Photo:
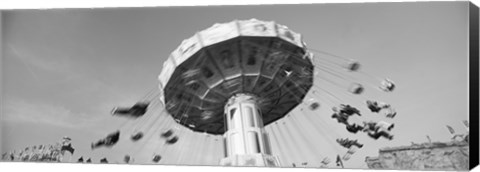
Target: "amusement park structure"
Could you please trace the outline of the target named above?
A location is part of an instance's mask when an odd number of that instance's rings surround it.
[[[362,95],[366,88],[349,74],[356,73],[377,81],[380,85],[369,84],[375,89],[387,93],[395,90],[396,84],[390,79],[382,80],[370,74],[359,71],[360,63],[352,59],[335,55],[322,50],[308,49],[301,35],[276,22],[251,19],[218,24],[197,33],[182,42],[170,55],[164,63],[159,78],[159,90],[156,86],[131,107],[119,106],[111,109],[111,115],[120,118],[126,118],[115,131],[90,144],[91,152],[100,149],[112,149],[126,153],[121,161],[125,163],[141,163],[146,154],[153,153],[150,159],[145,162],[179,164],[194,160],[200,164],[219,164],[225,166],[262,166],[275,167],[318,166],[322,168],[330,167],[332,155],[336,156],[334,166],[344,168],[343,161],[348,161],[364,144],[356,137],[345,137],[345,134],[365,134],[370,138],[376,140],[381,138],[390,140],[394,138],[391,132],[395,125],[391,121],[398,114],[392,105],[379,100],[367,99]],[[13,152],[2,154],[2,158],[14,161],[29,160],[22,151],[22,155],[17,155]],[[108,163],[107,156],[95,157],[86,154],[88,164],[94,157],[101,163]],[[385,119],[376,121],[362,119],[368,113]],[[72,144],[63,144],[63,148],[73,154]],[[334,149],[329,150],[321,148],[315,141]],[[326,138],[320,140],[312,138],[319,135]],[[192,152],[193,156],[185,158],[184,154]],[[84,162],[82,155],[76,162]],[[320,53],[314,59],[313,52]],[[48,153],[47,159],[56,153]],[[117,162],[115,158],[109,157],[112,162]],[[321,108],[322,113],[314,112]],[[290,150],[294,147],[301,150]],[[310,153],[309,157],[302,156]],[[357,96],[356,100],[350,96]],[[196,138],[203,138],[197,142]],[[206,153],[207,158],[201,156]],[[335,125],[341,126],[334,129]]]
[[[264,127],[282,118],[300,103],[313,85],[313,66],[311,53],[307,52],[306,44],[302,40],[301,35],[290,30],[286,27],[273,22],[261,21],[253,19],[233,21],[221,24],[216,24],[183,41],[179,47],[175,49],[164,63],[163,68],[159,76],[161,93],[160,99],[164,104],[167,112],[174,118],[176,122],[194,131],[223,136],[225,154],[219,165],[232,166],[280,166],[280,162],[272,150],[268,135]]]
[[[131,107],[122,106],[114,107],[110,112],[112,116],[128,119],[114,127],[115,131],[90,144],[90,152],[100,149],[109,149],[126,153],[122,160],[109,157],[110,162],[138,163],[147,162],[152,163],[177,164],[186,163],[211,164],[219,164],[225,166],[262,166],[277,167],[316,166],[327,168],[335,155],[335,166],[344,168],[343,161],[348,161],[364,144],[361,138],[347,136],[343,134],[365,134],[373,140],[384,139],[392,140],[394,136],[391,132],[395,125],[391,123],[397,114],[393,106],[380,100],[367,99],[363,94],[365,87],[349,74],[353,72],[377,81],[380,85],[369,84],[374,89],[387,93],[395,90],[396,84],[390,79],[382,80],[372,75],[359,71],[360,63],[353,59],[339,56],[324,51],[307,48],[301,35],[276,22],[251,19],[218,24],[197,33],[182,42],[170,55],[163,64],[159,79],[159,90],[156,86]],[[2,158],[14,161],[28,159],[11,152],[2,154]],[[377,121],[363,119],[368,113],[385,119]],[[101,163],[108,163],[107,157],[94,157],[85,154],[88,159],[95,158]],[[73,156],[73,148],[68,144],[63,147],[69,149]],[[331,150],[320,148],[321,144],[330,146]],[[151,153],[151,159],[144,161],[145,155]],[[325,139],[314,139],[317,135]],[[83,156],[76,161],[83,162]],[[194,156],[183,157],[187,153]],[[314,58],[313,52],[319,53]],[[290,150],[294,147],[301,150]]]

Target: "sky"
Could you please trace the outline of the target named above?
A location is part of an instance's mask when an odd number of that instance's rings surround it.
[[[90,151],[90,143],[121,127],[134,125],[132,121],[111,117],[109,113],[114,106],[133,104],[158,86],[157,78],[168,55],[185,39],[197,32],[218,23],[255,18],[268,21],[274,21],[302,34],[307,47],[358,60],[362,65],[361,72],[349,73],[336,64],[344,64],[344,60],[316,52],[315,60],[319,67],[326,66],[345,77],[339,78],[320,71],[312,89],[318,93],[308,93],[307,98],[321,103],[321,109],[314,111],[307,110],[308,101],[300,105],[284,118],[266,128],[272,142],[273,152],[284,166],[294,163],[308,162],[310,167],[318,167],[322,158],[327,157],[333,160],[337,154],[342,154],[347,151],[334,143],[334,138],[345,137],[357,139],[366,145],[344,164],[349,168],[367,168],[364,162],[365,156],[377,156],[379,148],[405,145],[427,141],[426,134],[434,141],[447,141],[451,138],[445,125],[450,125],[458,132],[466,132],[460,121],[468,119],[467,3],[463,2],[446,2],[424,3],[385,3],[247,6],[132,8],[3,11],[2,17],[2,80],[2,137],[1,152],[18,149],[28,146],[53,143],[64,136],[70,136],[77,151],[71,159],[76,159],[81,156],[98,159],[105,156],[113,162],[121,162],[125,154],[134,154],[138,163],[150,162],[153,152],[161,152],[164,158],[160,163],[171,164],[215,165],[222,156],[221,137],[204,135],[180,128],[181,138],[176,145],[165,148],[159,138],[132,144],[124,137],[115,148]],[[345,131],[344,127],[330,118],[332,106],[337,103],[337,99],[356,106],[364,113],[363,117],[354,120],[384,120],[395,123],[394,140],[373,140],[362,134],[353,135]],[[387,119],[377,114],[369,114],[363,103],[367,98],[387,102],[393,105],[399,114],[393,119]],[[387,77],[394,80],[397,86],[395,92],[385,93],[378,90],[379,80]],[[365,93],[359,96],[350,95],[346,90],[351,82],[362,82],[366,87]],[[167,124],[174,123],[159,109],[153,109],[153,114],[162,114],[147,119],[166,119]],[[152,123],[159,130],[165,130],[169,125]]]

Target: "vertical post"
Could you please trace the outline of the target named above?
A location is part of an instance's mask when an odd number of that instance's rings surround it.
[[[269,141],[263,125],[262,115],[257,103],[257,99],[254,95],[244,94],[238,94],[230,98],[225,108],[225,125],[227,130],[224,135],[225,153],[226,157],[221,160],[221,165],[240,166],[279,166],[277,158],[271,155],[271,149]]]

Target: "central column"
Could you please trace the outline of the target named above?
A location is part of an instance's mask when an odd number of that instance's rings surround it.
[[[229,166],[280,166],[277,158],[271,155],[271,146],[264,128],[261,111],[258,106],[258,99],[255,95],[241,93],[233,96],[229,99],[225,107],[225,121],[226,131],[224,135],[224,146],[225,157],[220,161],[220,165]]]

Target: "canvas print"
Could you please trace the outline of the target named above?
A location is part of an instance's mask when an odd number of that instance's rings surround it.
[[[0,147],[2,162],[29,162],[139,164],[214,166],[245,166],[268,167],[423,170],[469,170],[472,164],[470,142],[478,144],[478,114],[476,120],[470,119],[469,64],[471,27],[478,24],[478,12],[474,23],[469,12],[477,7],[468,2],[410,2],[406,3],[373,3],[217,6],[182,7],[2,10],[2,99]],[[469,137],[470,124],[477,135]],[[478,164],[478,148],[472,148],[472,155],[476,155]]]

